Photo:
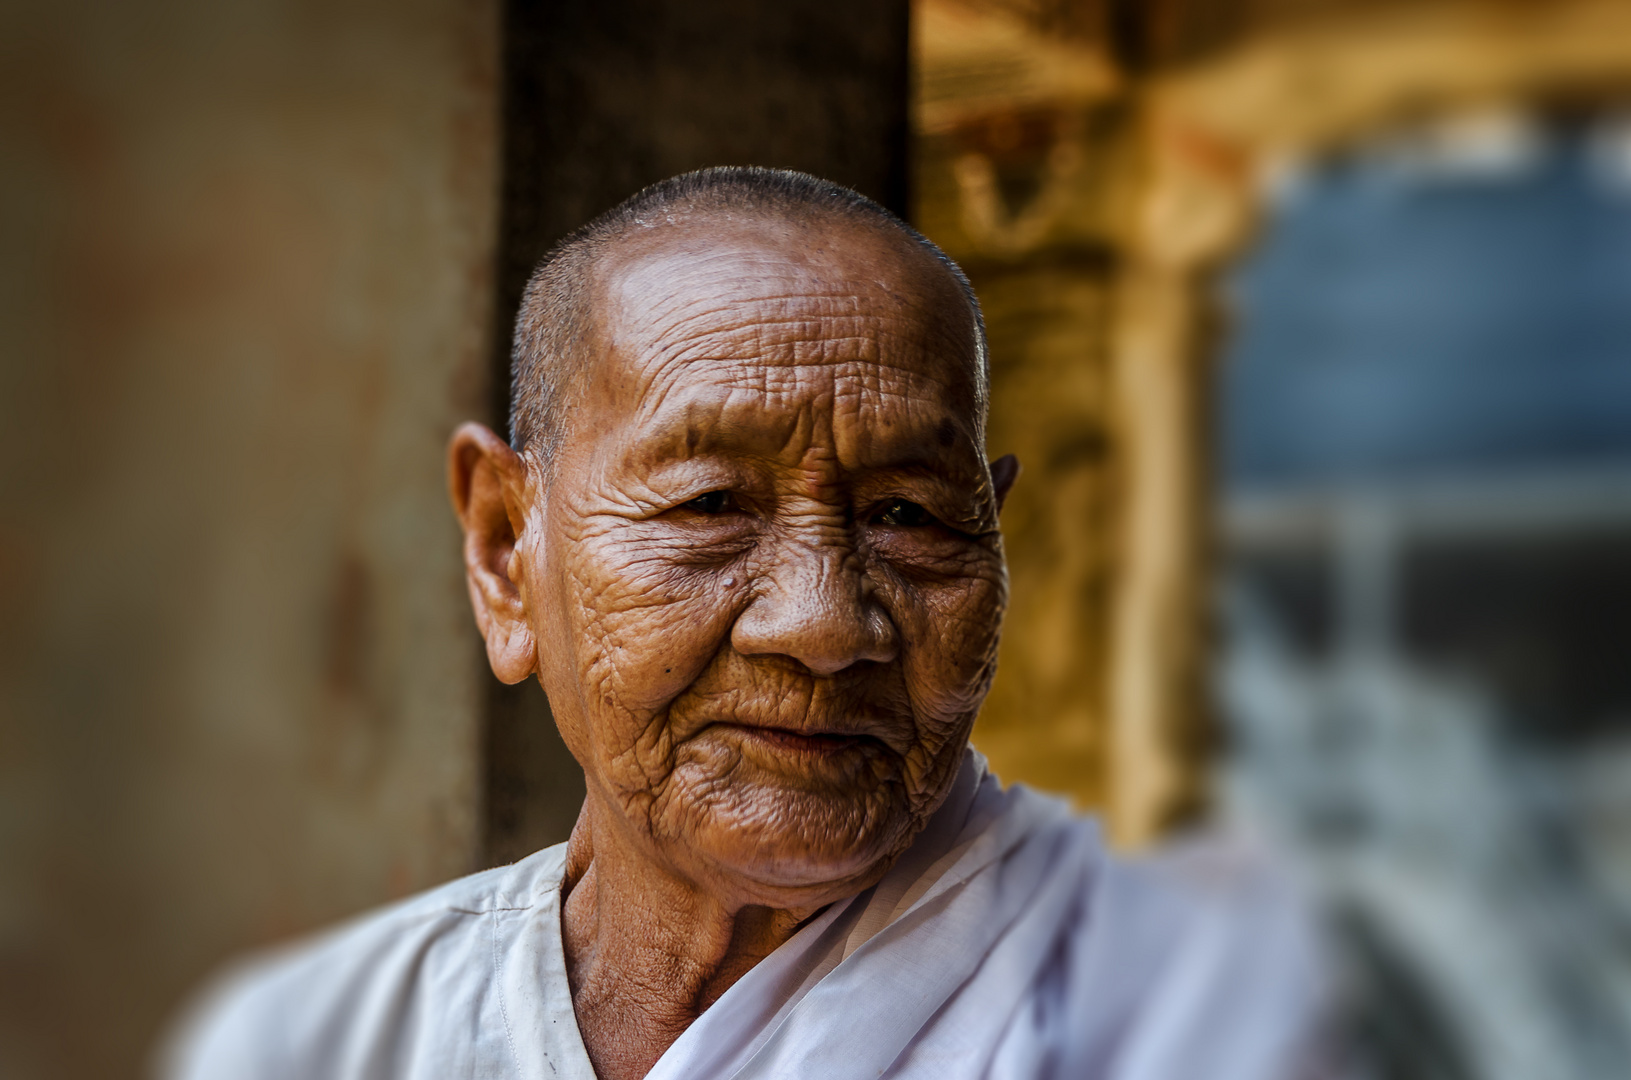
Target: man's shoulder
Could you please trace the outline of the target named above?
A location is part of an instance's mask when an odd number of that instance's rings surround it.
[[[1084,946],[1078,954],[1085,986],[1093,986],[1109,1012],[1123,1017],[1122,1036],[1150,1061],[1164,1063],[1150,1075],[1189,1076],[1220,1072],[1216,1057],[1226,1053],[1241,1064],[1239,1076],[1298,1075],[1319,1051],[1331,1001],[1330,969],[1315,899],[1292,865],[1253,837],[1224,831],[1193,835],[1147,856],[1110,858],[1093,892],[1091,915],[1083,924]]]
[[[524,913],[555,902],[564,866],[564,845],[557,845],[511,865],[472,874],[364,914],[314,936],[242,960],[214,981],[186,1014],[166,1055],[164,1075],[176,1077],[291,1075],[306,1054],[331,1059],[369,1050],[344,1045],[372,1032],[380,1036],[425,1024],[425,1008],[479,1010],[491,980],[492,948],[487,916]],[[329,1070],[312,1065],[310,1075],[326,1075]]]
[[[306,939],[264,953],[239,966],[234,980],[249,987],[301,981],[307,977],[332,978],[353,967],[372,968],[384,953],[420,953],[438,939],[476,928],[482,916],[496,912],[526,910],[551,901],[558,891],[564,866],[564,844],[540,851],[516,863],[470,874],[360,915]]]

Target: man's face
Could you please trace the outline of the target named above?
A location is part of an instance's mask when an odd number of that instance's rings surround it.
[[[976,359],[971,315],[948,274],[909,242],[864,225],[712,221],[669,227],[626,241],[603,265],[593,346],[601,357],[585,379],[548,478],[534,469],[536,498],[519,545],[519,584],[538,646],[540,673],[565,739],[586,772],[591,794],[637,845],[685,878],[750,903],[824,902],[870,883],[886,869],[944,798],[992,675],[1006,586],[995,495],[976,424]]]

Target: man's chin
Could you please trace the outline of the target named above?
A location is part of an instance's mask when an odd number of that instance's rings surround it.
[[[905,807],[887,805],[889,795],[899,795],[899,788],[892,785],[860,797],[796,790],[735,791],[738,797],[710,807],[702,826],[680,843],[713,875],[736,883],[733,891],[753,895],[749,902],[783,907],[829,903],[873,885],[911,841],[910,816]]]
[[[711,869],[719,883],[742,902],[780,909],[818,908],[848,898],[875,884],[894,862],[893,858],[874,853],[867,858],[822,859],[818,857],[767,864],[762,861],[750,863],[717,861]]]

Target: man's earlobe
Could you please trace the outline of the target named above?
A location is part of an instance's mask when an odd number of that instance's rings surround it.
[[[1020,465],[1016,455],[1008,454],[990,463],[989,467],[992,479],[995,499],[999,513],[1008,495],[1020,473]]]
[[[521,682],[536,669],[536,646],[525,608],[525,597],[518,578],[520,560],[514,557],[525,517],[526,466],[506,442],[484,425],[466,422],[453,434],[448,451],[449,494],[464,534],[463,551],[468,589],[477,625],[484,638],[491,667],[498,678],[507,683]]]

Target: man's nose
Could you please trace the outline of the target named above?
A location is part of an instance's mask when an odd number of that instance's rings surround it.
[[[898,634],[891,620],[874,595],[852,552],[837,544],[791,543],[778,552],[771,570],[762,578],[759,594],[737,621],[732,632],[732,646],[742,655],[784,655],[796,660],[818,676],[830,676],[862,661],[889,662],[898,654]]]

